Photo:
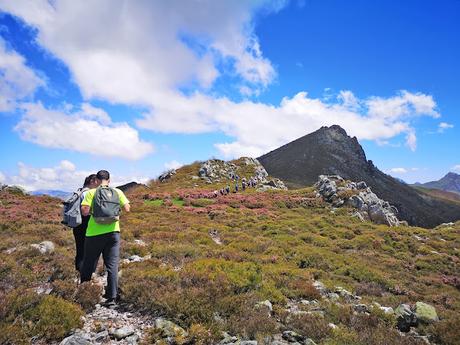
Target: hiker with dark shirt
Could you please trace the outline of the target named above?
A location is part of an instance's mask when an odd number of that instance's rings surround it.
[[[90,216],[82,216],[82,220],[81,224],[74,228],[72,228],[75,241],[76,248],[75,263],[75,269],[79,272],[81,272],[84,254],[84,246],[86,231],[88,224]],[[98,186],[98,182],[96,174],[92,174],[86,177],[82,189],[81,187],[80,205],[83,200],[87,192],[87,191]]]
[[[120,233],[119,216],[121,208],[127,212],[131,211],[129,201],[120,189],[109,187],[110,179],[109,171],[101,170],[97,173],[97,178],[100,182],[99,186],[87,192],[81,206],[82,215],[86,216],[91,215],[88,224],[85,241],[84,256],[81,272],[81,283],[91,280],[92,273],[94,272],[95,263],[101,254],[108,274],[107,281],[107,286],[104,297],[107,299],[106,304],[110,307],[116,305],[116,301],[118,297],[118,272],[120,245]]]
[[[226,194],[228,195],[230,192],[230,187],[228,184],[225,189]]]

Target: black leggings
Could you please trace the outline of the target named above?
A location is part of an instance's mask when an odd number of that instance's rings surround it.
[[[75,240],[76,249],[75,262],[75,269],[80,272],[81,272],[82,262],[83,264],[84,250],[84,245],[86,233],[86,231],[90,216],[85,216],[87,217],[82,217],[82,224],[75,228],[73,228],[73,233]]]

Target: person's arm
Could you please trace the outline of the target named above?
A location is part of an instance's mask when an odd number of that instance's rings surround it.
[[[81,210],[82,216],[89,216],[90,214],[90,210],[92,202],[93,197],[93,193],[90,192],[92,191],[89,191],[85,192],[83,200],[81,203]]]
[[[118,194],[119,192],[120,201],[120,205],[123,209],[126,212],[130,212],[130,205],[129,201],[125,195],[121,190],[117,189]]]
[[[83,216],[87,216],[90,215],[90,206],[88,206],[82,205],[81,208],[81,212]]]

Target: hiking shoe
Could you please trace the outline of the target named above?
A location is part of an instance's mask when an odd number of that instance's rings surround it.
[[[116,299],[112,298],[109,299],[108,299],[103,303],[101,304],[107,308],[112,309],[116,308],[118,305]]]

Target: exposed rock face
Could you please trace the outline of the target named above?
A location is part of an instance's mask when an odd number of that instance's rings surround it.
[[[164,182],[168,180],[173,177],[176,173],[176,171],[175,169],[171,169],[161,174],[158,178],[158,179],[160,182]]]
[[[399,211],[398,217],[412,225],[428,227],[434,227],[439,224],[457,220],[460,216],[460,206],[431,196],[423,195],[410,186],[402,183],[379,170],[371,161],[366,159],[365,153],[355,137],[351,138],[340,126],[335,125],[330,127],[323,127],[316,131],[298,139],[260,157],[258,159],[270,175],[282,179],[290,187],[296,188],[313,185],[317,180],[319,175],[338,175],[348,180],[355,181],[363,181],[381,198],[396,206]]]
[[[400,222],[397,217],[398,211],[395,207],[390,205],[388,202],[381,199],[368,187],[364,181],[358,182],[348,182],[338,175],[320,175],[318,181],[315,185],[319,195],[326,201],[337,207],[344,205],[350,206],[357,209],[360,219],[369,220],[378,224],[385,224],[391,226],[399,226]]]
[[[216,159],[212,159],[202,163],[198,175],[209,183],[226,181],[230,179],[233,179],[238,176],[239,167],[233,163]],[[278,189],[286,190],[287,188],[282,180],[278,179],[279,178],[270,179],[267,172],[257,159],[247,157],[243,157],[243,162],[248,166],[252,166],[254,172],[252,178],[256,181],[259,191]]]
[[[231,163],[221,160],[216,159],[212,159],[206,161],[202,163],[199,172],[199,176],[202,178],[207,180],[211,182],[218,182],[222,179],[227,179],[232,177],[236,175],[237,166],[235,164]]]

